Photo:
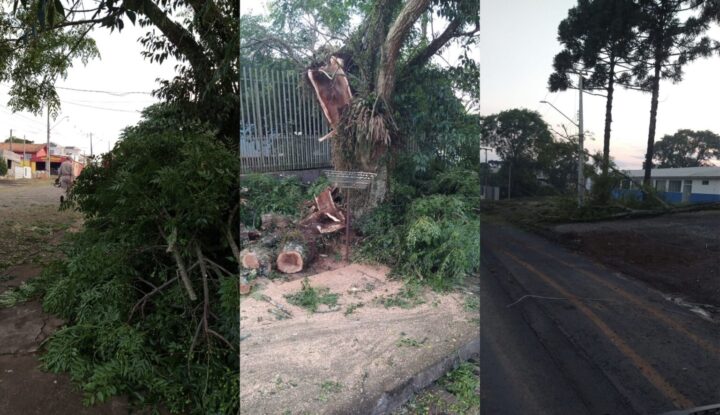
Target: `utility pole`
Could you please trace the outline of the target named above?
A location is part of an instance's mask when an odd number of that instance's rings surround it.
[[[49,102],[46,104],[47,108],[47,143],[46,166],[46,171],[49,179],[51,177],[51,173],[50,148],[50,115]]]
[[[22,164],[23,168],[25,166],[26,156],[26,137],[24,134],[23,139],[23,155]]]
[[[13,141],[12,137],[13,139],[13,133],[11,128],[10,131],[10,152],[14,151],[13,150]]]
[[[92,133],[89,133],[90,143],[90,157],[93,157],[93,148]]]
[[[582,74],[579,74],[579,126],[579,148],[578,171],[578,203],[581,208],[584,204],[585,185],[584,174],[584,166],[585,162],[584,151],[584,142],[583,119],[583,78]]]

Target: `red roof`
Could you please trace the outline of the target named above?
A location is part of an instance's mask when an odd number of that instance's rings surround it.
[[[14,153],[23,154],[23,146],[24,150],[26,154],[32,154],[36,153],[41,150],[42,150],[47,146],[44,144],[32,144],[12,143],[12,150]],[[11,143],[0,143],[0,150],[11,150]]]

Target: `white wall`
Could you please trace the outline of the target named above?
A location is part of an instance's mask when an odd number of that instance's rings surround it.
[[[698,180],[693,180],[692,187],[692,193],[713,194],[720,194],[720,179],[715,178],[705,179],[710,181],[708,185],[702,185],[702,179]]]

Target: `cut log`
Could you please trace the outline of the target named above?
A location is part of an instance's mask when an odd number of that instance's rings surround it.
[[[248,269],[262,269],[269,270],[271,266],[271,258],[269,250],[260,246],[252,246],[242,250],[240,253],[241,267]]]
[[[297,241],[290,241],[285,244],[279,254],[276,261],[277,269],[281,272],[288,274],[296,273],[302,271],[303,269],[310,259],[310,251],[304,243]]]
[[[274,213],[269,213],[261,215],[261,230],[269,230],[277,228],[282,229],[287,228],[292,222],[292,220],[286,216],[280,214]]]

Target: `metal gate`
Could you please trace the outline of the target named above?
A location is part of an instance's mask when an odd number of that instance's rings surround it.
[[[331,167],[330,141],[319,142],[318,139],[330,130],[315,97],[312,87],[302,79],[304,74],[293,71],[282,71],[243,66],[240,77],[240,145],[241,173],[313,169]]]

